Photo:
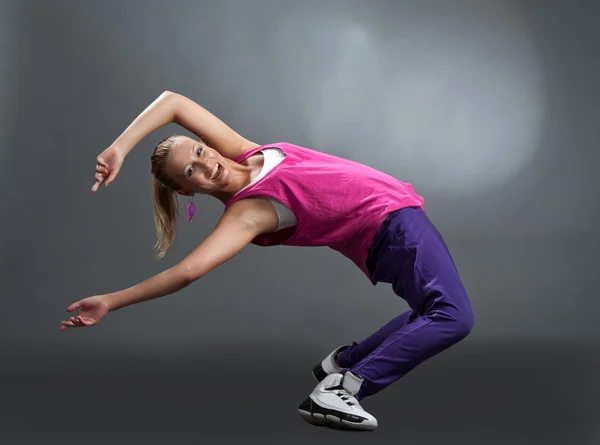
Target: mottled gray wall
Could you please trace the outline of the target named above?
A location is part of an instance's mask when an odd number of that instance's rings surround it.
[[[101,353],[143,354],[168,362],[173,353],[253,367],[261,360],[280,362],[272,348],[286,355],[281,372],[310,371],[312,361],[342,342],[361,339],[407,306],[384,285],[373,288],[349,261],[328,249],[251,248],[180,293],[109,315],[97,328],[58,332],[65,306],[80,298],[126,288],[179,261],[208,234],[222,211],[220,203],[202,200],[195,223],[183,227],[176,245],[166,260],[153,260],[154,229],[151,206],[149,156],[156,141],[181,128],[170,126],[145,139],[128,158],[115,184],[92,196],[94,157],[112,142],[142,109],[166,89],[187,95],[208,108],[246,137],[258,143],[287,141],[364,162],[414,184],[426,200],[428,212],[446,238],[472,298],[477,323],[469,339],[430,366],[447,361],[468,387],[477,376],[466,374],[488,359],[505,365],[485,367],[488,391],[506,375],[522,396],[535,378],[549,381],[531,400],[536,409],[549,408],[558,418],[539,415],[540,429],[572,425],[577,435],[563,440],[576,444],[592,440],[598,367],[589,349],[598,344],[598,235],[600,187],[595,184],[600,157],[598,149],[599,8],[594,2],[405,1],[136,1],[0,1],[0,212],[2,227],[0,345],[14,370],[68,369],[94,362]],[[513,434],[507,425],[478,420],[500,440],[535,444],[532,434]],[[506,390],[469,405],[474,413],[499,403]],[[532,414],[517,397],[506,400],[505,414],[520,406],[532,427]],[[445,366],[409,377],[443,381]],[[548,387],[571,397],[555,410]],[[446,443],[471,443],[464,437],[445,434]],[[400,383],[390,394],[402,397]],[[520,368],[532,374],[520,381]],[[541,442],[559,438],[554,431]],[[98,358],[103,367],[115,362]],[[526,344],[526,352],[510,352]]]

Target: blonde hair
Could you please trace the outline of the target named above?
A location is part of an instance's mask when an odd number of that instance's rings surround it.
[[[177,221],[179,206],[175,191],[181,187],[166,175],[167,158],[179,136],[181,135],[173,135],[166,138],[156,146],[151,157],[152,186],[153,192],[153,208],[157,237],[157,241],[154,247],[157,252],[157,258],[163,258],[171,247],[175,239],[177,231]]]

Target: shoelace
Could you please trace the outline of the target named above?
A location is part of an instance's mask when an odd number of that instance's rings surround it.
[[[337,386],[328,388],[326,388],[326,389],[331,391],[343,400],[347,405],[352,406],[357,404],[358,402],[355,398],[355,397],[351,395],[340,385]]]

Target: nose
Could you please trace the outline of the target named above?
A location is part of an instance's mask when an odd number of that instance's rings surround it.
[[[196,167],[201,169],[202,173],[206,176],[208,176],[209,175],[212,168],[213,162],[211,162],[210,158],[206,159],[206,158],[202,159],[195,159]]]

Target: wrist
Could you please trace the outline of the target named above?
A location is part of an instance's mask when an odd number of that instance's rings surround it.
[[[112,294],[107,294],[103,296],[103,301],[105,305],[108,312],[112,312],[120,308],[121,306],[120,299],[118,293],[110,293]]]
[[[120,138],[118,139],[109,147],[115,150],[120,153],[123,157],[123,158],[127,156],[129,152],[132,148],[125,141]]]

